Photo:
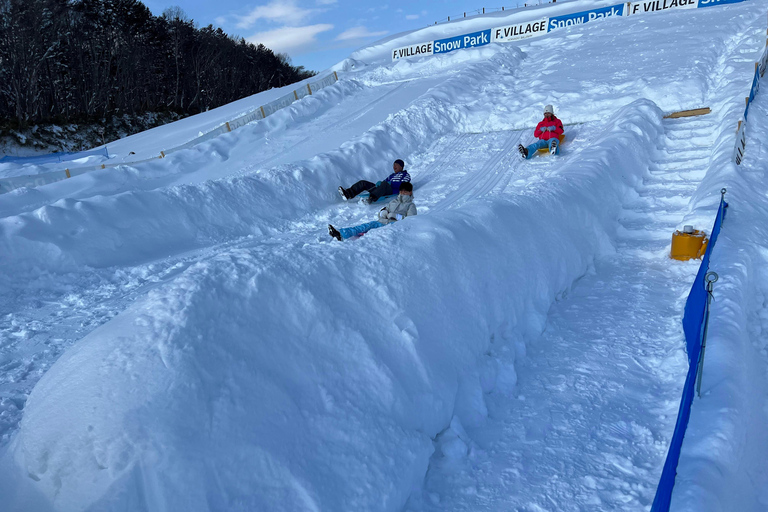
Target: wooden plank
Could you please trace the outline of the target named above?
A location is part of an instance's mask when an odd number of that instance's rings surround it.
[[[704,115],[711,113],[711,109],[708,107],[674,112],[664,116],[664,118],[675,118],[690,117]]]

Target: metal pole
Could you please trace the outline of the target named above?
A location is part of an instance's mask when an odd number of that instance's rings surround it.
[[[702,342],[699,357],[697,381],[697,394],[700,399],[701,397],[700,391],[703,372],[703,367],[708,329],[709,311],[709,306],[713,296],[713,283],[717,281],[719,277],[717,273],[713,272],[708,272],[705,276],[707,295],[707,299],[704,323],[704,328],[702,334]]]

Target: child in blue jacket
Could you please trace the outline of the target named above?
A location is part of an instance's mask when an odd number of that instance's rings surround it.
[[[373,203],[379,198],[383,196],[398,194],[402,183],[408,183],[412,180],[409,174],[404,168],[404,161],[398,158],[393,164],[393,168],[394,172],[387,177],[384,181],[374,183],[364,180],[360,180],[347,189],[339,186],[338,190],[340,194],[345,201],[353,198],[364,191],[368,191],[369,195],[368,204]]]

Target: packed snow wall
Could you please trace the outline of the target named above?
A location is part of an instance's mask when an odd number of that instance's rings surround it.
[[[595,141],[588,156],[569,162],[560,178],[518,196],[477,201],[441,215],[408,219],[367,241],[367,252],[351,251],[349,244],[311,244],[295,241],[250,247],[192,266],[69,349],[37,385],[26,406],[24,424],[3,462],[2,494],[12,503],[40,503],[40,510],[102,509],[160,510],[164,508],[254,510],[279,502],[287,509],[398,510],[424,476],[435,438],[455,417],[465,425],[483,420],[483,393],[514,382],[514,367],[499,368],[485,355],[488,350],[522,350],[524,343],[540,333],[550,303],[584,273],[596,256],[611,250],[610,240],[623,196],[645,170],[653,140],[659,135],[662,112],[651,103],[641,100],[621,110]],[[395,249],[400,266],[382,271],[382,256]]]

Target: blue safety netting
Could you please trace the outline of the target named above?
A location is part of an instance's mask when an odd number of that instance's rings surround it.
[[[668,512],[682,445],[690,415],[702,344],[705,324],[709,314],[709,302],[705,282],[705,277],[709,270],[709,263],[711,254],[717,240],[726,211],[727,204],[722,197],[707,249],[691,289],[686,303],[683,322],[689,366],[680,404],[676,425],[655,497],[652,507],[650,512]]]
[[[78,152],[60,152],[42,155],[24,157],[16,156],[5,156],[0,159],[0,163],[35,164],[43,164],[70,161],[90,156],[103,156],[108,157],[108,151],[106,147],[103,148]]]

